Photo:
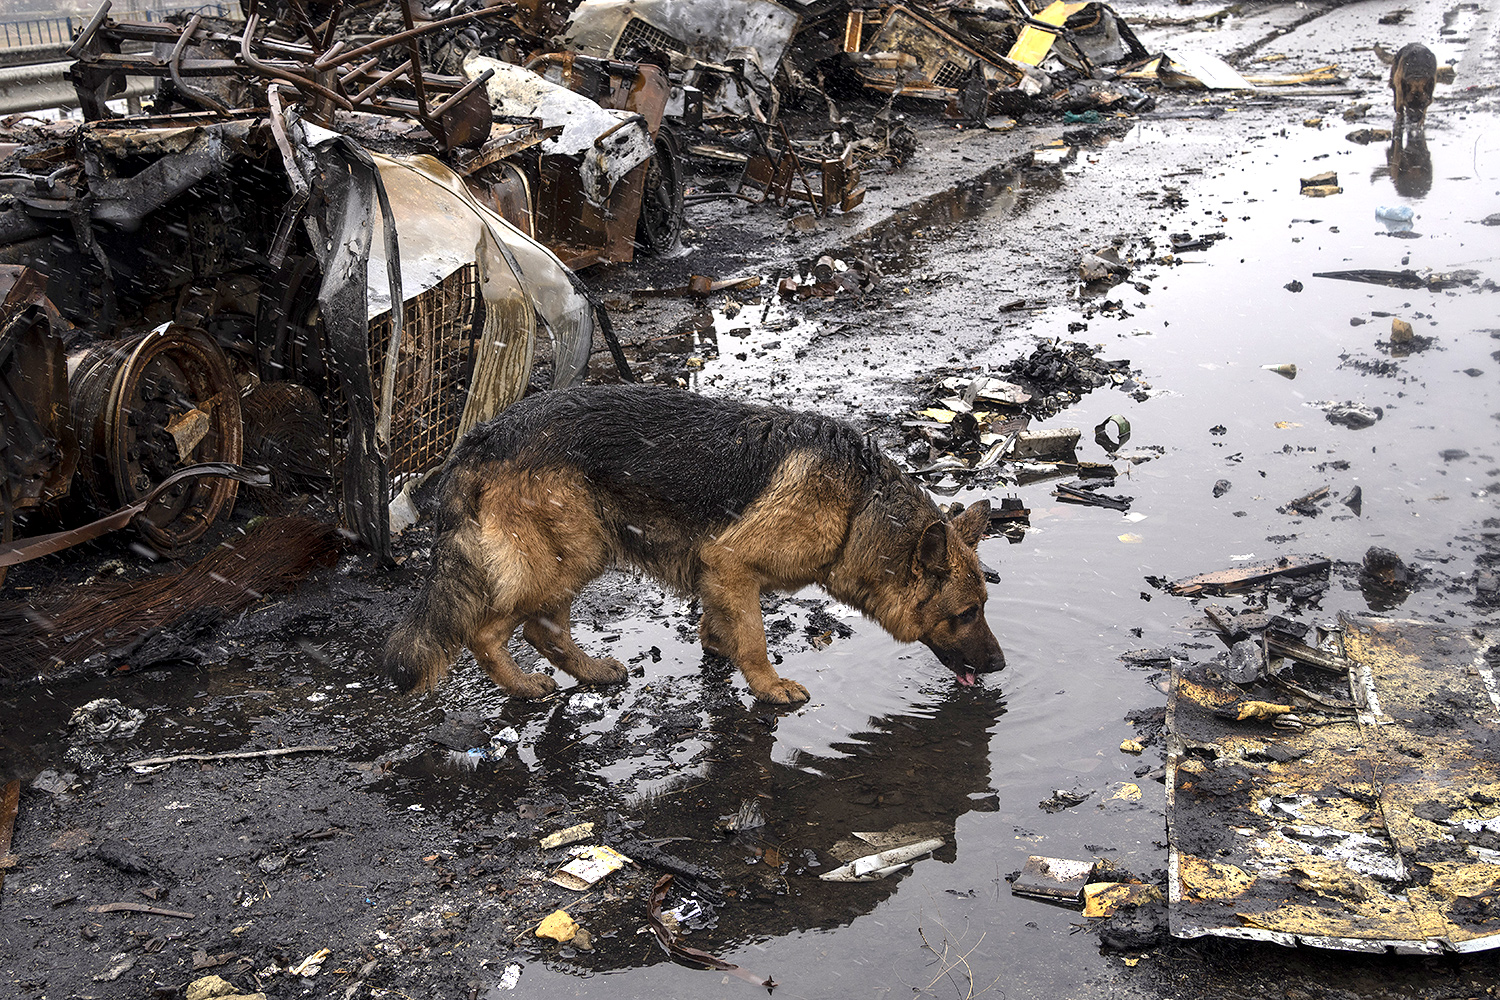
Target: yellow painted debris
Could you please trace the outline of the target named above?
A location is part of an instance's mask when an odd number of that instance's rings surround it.
[[[1141,790],[1139,786],[1133,783],[1123,783],[1111,798],[1112,800],[1116,799],[1128,801],[1140,800],[1141,796]]]
[[[1184,895],[1196,899],[1223,899],[1241,895],[1254,884],[1255,878],[1236,865],[1215,863],[1189,855],[1181,855],[1179,862],[1180,877],[1184,885]]]
[[[558,909],[542,920],[535,932],[536,937],[547,938],[563,943],[571,941],[579,931],[580,925],[564,910]]]
[[[1142,754],[1145,748],[1143,744],[1138,741],[1131,739],[1126,739],[1119,745],[1122,752],[1133,754]]]
[[[1292,713],[1293,707],[1289,705],[1283,705],[1260,701],[1246,701],[1237,706],[1237,721],[1243,721],[1257,719],[1262,720]]]
[[[1050,50],[1057,37],[1054,32],[1029,25],[1023,28],[1008,56],[1011,60],[1033,66],[1039,65]],[[1071,14],[1086,7],[1085,3],[1066,3],[1061,0],[1055,1],[1032,19],[1054,26],[1061,26]]]
[[[1246,79],[1254,85],[1267,87],[1309,85],[1334,85],[1346,82],[1346,78],[1340,75],[1336,64],[1323,66],[1308,72],[1298,74],[1247,76]]]
[[[1162,893],[1154,886],[1140,883],[1124,882],[1089,883],[1084,888],[1084,916],[1089,917],[1102,917],[1110,915],[1123,905],[1143,903],[1162,899]]]
[[[586,822],[553,833],[541,839],[539,845],[544,851],[585,840],[592,834],[594,827],[594,822]]]

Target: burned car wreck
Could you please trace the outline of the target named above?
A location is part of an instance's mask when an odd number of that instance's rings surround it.
[[[681,222],[681,195],[668,134],[658,137],[665,91],[658,69],[560,59],[545,64],[620,106],[615,112],[517,65],[481,67],[469,78],[430,74],[417,41],[435,22],[413,29],[411,6],[402,7],[408,31],[357,46],[335,36],[344,5],[330,5],[320,32],[281,16],[250,10],[244,24],[191,17],[181,26],[110,21],[107,2],[76,42],[74,73],[85,121],[16,120],[4,133],[0,249],[6,294],[0,348],[4,538],[11,540],[19,515],[67,525],[143,503],[137,522],[150,546],[169,553],[200,537],[234,502],[237,485],[221,463],[270,466],[271,475],[333,483],[350,527],[376,552],[389,553],[388,504],[410,481],[439,466],[461,432],[519,398],[528,386],[540,336],[554,386],[576,382],[608,317],[567,264],[630,259],[636,245],[671,246]],[[534,105],[520,118],[494,80],[524,73],[541,90],[564,94],[608,116],[609,125],[562,149],[567,130]],[[160,78],[151,115],[117,117],[106,104],[127,73]],[[58,532],[7,552],[5,565],[83,540],[85,533]],[[119,50],[152,43],[154,55]]]

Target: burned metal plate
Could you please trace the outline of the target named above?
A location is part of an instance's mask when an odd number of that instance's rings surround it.
[[[1482,646],[1465,632],[1417,621],[1344,618],[1340,642],[1351,664],[1348,690],[1359,710],[1305,713],[1301,730],[1279,729],[1271,718],[1230,721],[1221,710],[1245,698],[1244,690],[1174,664],[1167,723],[1171,737],[1168,776],[1170,932],[1180,938],[1215,935],[1348,950],[1427,953],[1480,951],[1500,945],[1500,692]]]

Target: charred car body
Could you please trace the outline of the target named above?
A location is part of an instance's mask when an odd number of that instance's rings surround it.
[[[526,390],[540,337],[548,349],[554,386],[577,381],[608,318],[567,265],[630,260],[637,246],[669,248],[681,227],[681,183],[670,135],[661,128],[667,88],[658,67],[544,54],[533,71],[467,54],[461,76],[432,73],[433,53],[451,63],[458,29],[511,12],[491,8],[423,21],[405,1],[393,34],[370,37],[368,15],[346,4],[249,8],[244,22],[190,16],[181,24],[112,22],[106,2],[70,50],[84,122],[21,120],[0,134],[0,293],[0,516],[8,542],[21,515],[37,508],[64,524],[138,505],[135,522],[153,548],[169,553],[196,539],[234,503],[237,486],[221,464],[264,463],[278,479],[332,485],[350,525],[375,552],[389,553],[388,504],[405,485],[440,465],[461,432],[517,399]],[[152,115],[118,117],[108,105],[132,74],[158,78]],[[605,118],[569,133],[532,95],[563,96]],[[8,546],[0,567],[88,538],[85,529]],[[512,17],[508,33],[522,39],[546,11]]]

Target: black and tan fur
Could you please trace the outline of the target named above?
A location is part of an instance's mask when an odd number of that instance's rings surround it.
[[[598,386],[532,395],[468,434],[453,453],[441,484],[431,574],[408,620],[392,635],[384,651],[385,670],[402,689],[433,688],[465,645],[495,681],[516,697],[542,697],[557,688],[551,676],[522,672],[505,648],[515,628],[555,666],[583,682],[621,682],[627,674],[619,660],[585,655],[570,635],[570,607],[579,589],[610,566],[636,567],[673,590],[701,598],[700,638],[705,649],[733,660],[761,701],[788,704],[808,699],[802,684],[779,676],[768,658],[759,595],[815,584],[874,619],[901,642],[924,641],[966,685],[978,673],[1004,668],[1004,656],[983,615],[987,593],[975,548],[988,519],[988,504],[981,502],[947,522],[924,490],[847,424],[814,414],[710,399],[685,391],[641,386]]]
[[[1409,126],[1420,131],[1425,125],[1425,114],[1434,96],[1437,68],[1435,55],[1421,43],[1409,43],[1398,51],[1392,64],[1390,83],[1394,96],[1395,122],[1393,132],[1397,137]]]

